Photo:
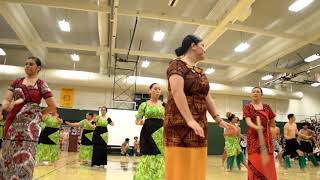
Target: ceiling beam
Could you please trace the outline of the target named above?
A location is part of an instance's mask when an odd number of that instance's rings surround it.
[[[95,52],[99,52],[101,51],[99,47],[95,46],[87,45],[71,44],[59,43],[43,42],[42,41],[43,46],[48,47],[46,48],[60,49],[75,50],[84,51]],[[1,38],[0,41],[0,45],[2,41],[2,39]]]
[[[114,0],[113,5],[113,15],[111,15],[112,19],[111,17],[112,27],[111,26],[112,30],[112,35],[111,39],[112,37],[111,48],[113,49],[115,48],[117,29],[118,17],[119,1],[120,0]]]
[[[233,23],[243,16],[244,13],[251,13],[251,6],[254,1],[255,0],[239,0],[235,6],[231,8],[230,12],[226,14],[215,28],[210,32],[209,32],[203,40],[204,45],[205,49],[208,49],[218,38],[224,34],[227,30],[226,26],[231,23]]]
[[[318,20],[320,15],[320,11],[316,11],[311,14],[302,21],[297,23],[288,30],[290,32],[294,32],[298,33],[302,31],[306,35],[309,37],[304,41],[289,40],[287,39],[283,40],[279,39],[274,39],[266,43],[261,47],[244,58],[239,60],[238,62],[246,63],[247,62],[253,62],[257,65],[255,68],[237,69],[239,70],[230,68],[229,72],[226,76],[227,80],[234,81],[244,77],[251,73],[263,68],[269,64],[289,54],[294,52],[303,47],[319,39],[320,38],[320,34],[318,30],[320,28],[320,24]]]
[[[115,54],[114,50],[116,46],[116,40],[118,21],[118,16],[119,0],[111,0],[111,11],[110,16],[109,39],[109,56],[107,65],[110,71],[112,65],[111,64],[115,58]],[[110,72],[109,75],[110,77]]]
[[[226,2],[224,1],[218,1],[214,4],[212,8],[209,12],[205,18],[207,20],[217,21],[217,20],[222,18],[225,14],[225,13],[229,8],[235,4],[237,0],[231,0]],[[206,26],[204,26],[200,25],[202,26],[198,26],[196,30],[195,30],[193,34],[201,38],[203,38],[211,29],[212,31],[212,27]]]
[[[157,58],[170,59],[174,59],[177,57],[173,54],[163,53],[154,52],[150,51],[141,51],[131,50],[130,53],[130,55],[135,56],[140,56]],[[246,67],[254,67],[254,65],[244,64],[246,63],[229,62],[222,60],[213,59],[209,58],[206,58],[205,60],[200,63],[203,63],[215,65],[231,66]],[[127,49],[118,49],[117,47],[114,51],[119,54],[127,54]]]
[[[99,55],[100,61],[99,72],[102,74],[107,74],[107,70],[108,70],[107,66],[108,56],[108,14],[104,12],[99,12],[97,13],[98,17],[98,31],[99,37],[100,51]],[[98,0],[98,6],[101,7],[106,7],[107,5],[107,1],[105,0]]]
[[[97,55],[101,54],[104,51],[108,52],[109,51],[108,47],[107,49],[100,49],[100,47],[87,45],[69,44],[63,43],[59,43],[43,42],[40,44],[48,48],[59,49],[78,50],[83,51],[96,52]],[[174,54],[162,53],[150,51],[132,50],[130,52],[131,57],[132,56],[141,56],[155,58],[169,59],[173,59],[177,57]],[[202,63],[210,64],[215,65],[231,66],[246,67],[253,67],[256,65],[250,65],[245,63],[229,62],[223,60],[219,60],[210,58],[206,58]],[[0,44],[20,45],[23,44],[21,41],[14,39],[0,39]],[[115,48],[113,53],[122,54],[127,54],[128,49]],[[12,44],[15,43],[17,44]]]
[[[89,3],[79,2],[76,0],[0,0],[0,2],[16,3],[28,5],[41,6],[46,6],[52,8],[66,9],[73,10],[81,11],[94,12],[101,12],[110,13],[110,8],[106,6],[99,6],[96,4],[88,2]]]
[[[269,57],[265,59],[262,59],[261,63],[257,63],[255,67],[256,68],[249,68],[244,71],[241,72],[234,75],[230,80],[230,81],[234,81],[239,79],[264,67],[276,60],[299,49],[304,46],[320,38],[320,33],[317,34],[312,36],[311,36],[308,41],[295,42],[294,41],[290,47],[287,47]]]
[[[1,39],[0,40],[0,44],[9,45],[19,45],[24,46],[24,44],[20,41],[22,40],[15,39],[11,39],[3,38]]]
[[[47,48],[41,45],[42,41],[40,36],[31,22],[26,13],[24,9],[20,4],[2,3],[0,1],[0,13],[9,25],[19,38],[21,41],[32,54],[32,55],[40,58],[44,66],[46,65],[46,61],[45,60],[47,53]]]
[[[111,13],[110,7],[100,7],[93,3],[89,3],[78,2],[74,0],[13,0],[0,0],[0,2],[18,3],[23,4],[39,6],[45,6],[53,8],[57,8],[73,10],[82,11]],[[174,23],[179,23],[216,28],[218,24],[216,21],[208,20],[197,18],[193,18],[177,16],[170,16],[163,13],[159,13],[159,14],[142,11],[138,10],[134,11],[130,10],[118,10],[118,15],[121,16],[138,17],[147,19],[151,19],[171,22]],[[295,40],[300,40],[305,41],[306,39],[305,37],[299,36],[289,33],[282,32],[278,32],[261,28],[246,26],[238,24],[233,24],[229,23],[224,27],[229,30],[244,32],[253,34],[257,34],[269,37],[290,39]],[[320,45],[320,41],[317,40],[312,43]]]
[[[94,52],[97,54],[95,55],[100,55],[102,51],[104,51],[108,52],[109,48],[105,49],[101,49],[100,47],[88,45],[71,44],[59,43],[46,42],[42,42],[41,45],[48,48],[59,49],[76,50],[83,51]],[[205,60],[200,63],[202,63],[211,65],[215,65],[230,66],[246,68],[254,68],[258,65],[254,64],[250,65],[251,64],[232,62],[227,62],[227,61],[210,58],[206,58]],[[141,56],[155,58],[166,59],[170,59],[170,60],[175,58],[177,57],[173,54],[163,53],[148,51],[141,51],[131,50],[129,55],[136,56]],[[9,45],[24,45],[20,40],[14,39],[0,39],[0,44]],[[284,73],[284,72],[288,73],[293,71],[292,70],[284,68],[276,68],[274,69],[263,69],[264,71],[271,72],[279,72]],[[126,55],[127,53],[127,49],[115,48],[114,53],[122,54]]]

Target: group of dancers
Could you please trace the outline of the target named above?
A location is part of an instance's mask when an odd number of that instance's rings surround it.
[[[99,167],[106,168],[107,162],[107,152],[108,132],[107,125],[114,125],[111,119],[106,116],[107,112],[107,108],[104,106],[100,108],[101,113],[100,117],[90,112],[86,114],[86,118],[78,122],[72,123],[67,121],[63,121],[60,117],[56,111],[47,115],[43,115],[42,118],[43,121],[40,123],[41,131],[39,139],[39,143],[37,147],[36,156],[36,162],[46,164],[56,162],[59,158],[59,153],[60,129],[62,124],[64,123],[72,127],[80,127],[82,131],[80,147],[79,160],[94,167]]]
[[[206,180],[207,168],[208,130],[207,111],[212,117],[218,126],[225,129],[224,133],[226,142],[225,153],[227,157],[227,167],[231,172],[235,160],[239,169],[241,163],[248,168],[248,180],[262,179],[277,180],[274,156],[274,151],[270,127],[275,121],[275,115],[270,106],[262,102],[263,92],[260,87],[254,87],[251,92],[251,102],[243,107],[243,116],[248,126],[247,136],[248,158],[246,162],[239,143],[241,129],[237,124],[238,120],[232,112],[227,114],[229,123],[221,118],[214,100],[209,93],[210,88],[208,79],[202,69],[198,67],[197,63],[204,59],[205,53],[204,45],[201,39],[193,35],[187,35],[183,40],[180,47],[175,50],[177,58],[171,61],[167,69],[168,87],[168,99],[165,108],[159,100],[161,89],[159,84],[154,83],[149,86],[150,99],[140,105],[136,117],[136,125],[142,125],[140,137],[140,154],[134,177],[135,180],[158,180],[162,179],[171,180],[183,179],[188,180]],[[26,59],[25,68],[26,76],[12,81],[2,103],[2,109],[8,112],[4,123],[2,149],[0,159],[0,179],[32,179],[36,159],[53,161],[57,159],[56,147],[58,143],[57,133],[62,121],[56,112],[56,105],[51,91],[46,83],[38,78],[38,74],[41,69],[41,61],[35,57],[30,57]],[[79,122],[65,122],[67,125],[83,128],[81,140],[79,159],[85,161],[91,161],[92,166],[106,167],[107,159],[108,125],[114,125],[112,121],[107,115],[107,107],[102,107],[100,117],[88,112],[86,118]],[[284,155],[287,166],[288,156],[297,153],[299,157],[299,164],[302,169],[306,166],[300,146],[295,139],[297,134],[303,138],[303,144],[307,145],[312,138],[308,130],[297,131],[294,115],[288,115],[289,120],[284,129],[284,135],[286,139],[286,149]],[[48,106],[42,110],[39,105],[43,98]],[[42,132],[39,125],[42,119],[43,123]],[[313,154],[307,153],[311,158]]]
[[[310,129],[310,123],[306,122],[302,122],[302,129],[298,132],[297,126],[295,122],[295,118],[294,114],[288,114],[288,123],[285,124],[284,129],[284,139],[281,143],[281,133],[280,128],[276,126],[276,121],[270,121],[269,126],[272,140],[272,144],[275,158],[283,167],[287,169],[291,168],[291,164],[290,159],[298,158],[298,163],[301,170],[304,171],[306,164],[306,159],[310,160],[313,165],[318,168],[319,164],[313,152],[317,143],[314,137],[315,137],[314,132]],[[241,163],[247,168],[247,164],[243,157],[245,157],[241,149],[241,140],[246,138],[241,132],[239,120],[235,115],[230,112],[229,111],[226,115],[231,124],[237,127],[239,131],[231,131],[227,129],[224,130],[225,146],[223,154],[222,159],[223,166],[225,166],[225,160],[227,159],[226,171],[232,171],[234,164],[235,159],[239,170],[241,169]]]
[[[113,126],[114,124],[110,117],[107,116],[107,107],[104,106],[100,108],[101,115],[96,115],[92,113],[87,113],[86,118],[80,121],[81,122],[76,122],[72,123],[67,121],[65,123],[70,126],[75,127],[80,127],[82,130],[79,158],[83,162],[91,164],[91,166],[95,167],[99,167],[106,168],[107,162],[107,147],[108,139],[109,135],[107,126],[109,125]]]

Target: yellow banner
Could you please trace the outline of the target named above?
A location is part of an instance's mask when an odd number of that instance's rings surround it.
[[[62,88],[60,94],[60,107],[63,107],[72,108],[74,100],[74,89],[72,88]]]

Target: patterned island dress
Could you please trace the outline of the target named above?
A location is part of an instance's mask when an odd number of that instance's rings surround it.
[[[139,106],[138,113],[136,116],[137,119],[145,118],[144,124],[141,131],[140,136],[140,143],[141,157],[139,157],[138,163],[134,177],[134,180],[164,180],[164,157],[163,134],[163,127],[164,107],[161,105],[149,105],[146,101]]]
[[[37,152],[36,157],[37,162],[46,161],[54,162],[58,160],[59,156],[59,150],[60,132],[59,130],[61,126],[60,122],[56,119],[54,118],[50,115],[48,115],[47,119],[43,122],[44,126],[43,130],[41,132],[39,139],[39,144],[37,148]]]
[[[263,127],[263,134],[265,141],[268,158],[270,160],[266,164],[262,164],[262,160],[259,141],[258,134],[256,130],[248,126],[247,138],[248,158],[248,180],[276,180],[277,178],[275,166],[273,145],[272,142],[272,138],[269,125],[269,120],[273,119],[275,116],[270,106],[266,104],[263,104],[263,110],[256,110],[252,104],[248,104],[244,106],[243,113],[244,118],[250,117],[252,122],[256,124],[256,117],[260,115],[261,123]]]
[[[9,90],[13,92],[14,100],[24,97],[24,103],[15,106],[7,115],[5,123],[3,144],[2,155],[0,155],[0,180],[16,180],[21,179],[30,180],[32,179],[35,162],[36,149],[40,133],[40,129],[39,124],[41,120],[41,109],[39,105],[41,103],[41,99],[46,99],[52,97],[51,91],[43,80],[38,79],[34,86],[27,86],[22,83],[25,78],[18,78],[11,83]]]
[[[88,124],[91,123],[87,120],[85,119],[80,121],[80,127],[83,129],[82,134],[80,148],[79,159],[82,161],[86,161],[88,162],[92,160],[93,146],[93,141],[92,143],[93,135],[94,128]]]

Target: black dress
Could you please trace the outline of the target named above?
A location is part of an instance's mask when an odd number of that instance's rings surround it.
[[[99,116],[97,116],[96,128],[95,129],[93,133],[93,147],[92,164],[90,165],[94,166],[97,165],[95,166],[107,165],[107,150],[108,134],[108,130],[107,125],[113,121],[109,118],[106,120],[103,119]]]

